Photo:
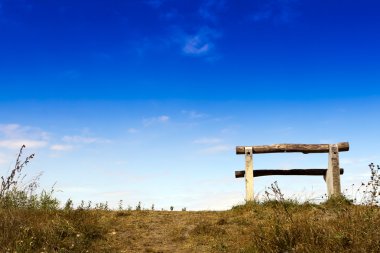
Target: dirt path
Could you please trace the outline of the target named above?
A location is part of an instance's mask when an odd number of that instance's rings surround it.
[[[113,224],[113,228],[108,235],[108,242],[121,250],[118,252],[160,252],[164,253],[169,252],[210,252],[210,238],[204,238],[204,240],[198,236],[203,233],[208,234],[215,231],[202,231],[211,224],[217,224],[223,214],[216,212],[181,212],[149,211],[127,212],[116,212]],[[195,241],[194,236],[197,238]]]

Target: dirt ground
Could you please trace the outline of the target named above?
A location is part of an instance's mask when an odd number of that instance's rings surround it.
[[[118,249],[118,252],[160,252],[164,253],[169,252],[222,252],[227,248],[224,244],[224,239],[228,231],[224,228],[227,224],[226,212],[197,212],[153,211],[124,211],[115,213],[115,218],[112,222],[113,229],[108,233],[107,241]]]

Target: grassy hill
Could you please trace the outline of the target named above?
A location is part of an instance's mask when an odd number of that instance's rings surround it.
[[[119,211],[91,210],[80,209],[72,210],[27,209],[13,208],[0,209],[0,252],[380,252],[380,208],[373,206],[364,206],[352,205],[343,200],[318,205],[308,204],[297,204],[287,201],[270,201],[260,204],[250,203],[225,211],[214,212],[164,211],[131,210]]]
[[[82,205],[74,208],[70,199],[62,209],[53,195],[53,190],[36,194],[37,182],[33,181],[27,184],[22,184],[21,170],[33,158],[33,154],[21,162],[22,147],[15,167],[7,177],[1,177],[0,194],[0,252],[148,252],[296,252],[380,252],[380,210],[379,206],[380,184],[379,166],[370,165],[371,179],[361,187],[362,200],[355,205],[345,197],[332,198],[322,204],[298,203],[284,198],[277,184],[272,184],[267,200],[259,203],[253,202],[238,206],[226,211],[162,211],[144,210],[138,205],[135,210],[109,210],[106,204],[98,204],[94,207]]]

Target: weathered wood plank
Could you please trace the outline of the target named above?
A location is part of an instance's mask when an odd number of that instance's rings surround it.
[[[326,174],[325,177],[326,185],[327,183],[328,195],[329,197],[342,195],[341,194],[340,178],[339,167],[339,157],[338,146],[335,144],[331,145],[330,146],[328,161],[328,169]]]
[[[271,153],[290,152],[314,153],[329,153],[329,144],[274,144],[272,145],[271,145],[252,146],[252,150],[253,154]],[[338,151],[349,151],[349,143],[347,142],[342,142],[337,144],[338,147]],[[245,154],[245,146],[237,146],[236,149],[236,154]]]
[[[245,176],[246,188],[246,201],[253,201],[254,199],[254,194],[253,177],[254,179],[253,170],[253,160],[252,149],[251,147],[247,147],[245,150],[245,169],[244,173],[248,176],[246,178]]]
[[[254,170],[253,177],[267,176],[274,175],[296,175],[315,176],[325,176],[327,171],[327,169],[292,169],[288,170],[274,169],[269,169],[267,170]],[[241,178],[245,176],[245,171],[235,171],[235,177],[237,178]],[[344,174],[344,169],[340,167],[340,174]]]

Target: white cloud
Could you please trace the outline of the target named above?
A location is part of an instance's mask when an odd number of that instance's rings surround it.
[[[0,165],[3,164],[7,163],[8,162],[3,154],[0,154]]]
[[[217,138],[200,138],[202,139],[197,139],[193,141],[193,143],[198,144],[214,144],[221,143],[222,141],[221,139]]]
[[[104,192],[99,194],[100,196],[105,197],[116,197],[120,198],[127,197],[131,195],[131,193],[126,191],[113,191],[111,192]]]
[[[169,119],[169,117],[165,115],[161,116],[157,119],[161,122],[167,122]]]
[[[372,162],[378,159],[378,157],[374,156],[369,156],[371,157],[353,158],[341,158],[340,160],[340,164],[343,165],[356,165],[360,166],[367,165]]]
[[[199,35],[194,35],[196,36],[189,37],[186,42],[184,48],[183,46],[183,51],[185,54],[192,55],[200,55],[208,52],[213,46],[213,44],[204,38]]]
[[[333,140],[329,139],[322,139],[318,142],[321,144],[331,144],[335,143]]]
[[[174,9],[172,9],[165,12],[161,13],[160,18],[164,19],[165,20],[169,21],[182,18],[184,17],[180,14],[179,14],[178,10]]]
[[[97,139],[95,138],[79,136],[64,136],[62,139],[63,141],[71,143],[84,143],[88,144],[89,143],[93,143],[97,141]]]
[[[2,134],[5,138],[12,139],[35,139],[46,140],[49,138],[49,134],[46,132],[38,128],[27,126],[20,126],[22,125],[11,123],[13,124],[0,124],[0,134]]]
[[[200,2],[197,13],[183,13],[179,9],[173,8],[165,12],[160,9],[160,17],[166,20],[169,24],[170,29],[169,33],[163,36],[151,37],[140,41],[136,45],[132,46],[140,57],[148,50],[170,50],[173,46],[178,48],[183,55],[187,56],[200,57],[208,61],[215,61],[221,57],[215,53],[215,40],[221,37],[221,30],[214,28],[220,14],[220,11],[225,9],[225,0],[208,0]],[[145,3],[155,8],[159,8],[165,0],[144,0]],[[201,22],[193,25],[193,27],[188,26],[186,21],[193,18],[195,14]],[[213,22],[213,29],[208,25]]]
[[[240,126],[237,125],[237,126],[230,127],[224,128],[220,130],[220,133],[225,134],[235,134],[240,127]]]
[[[56,151],[68,151],[73,149],[73,146],[69,145],[65,145],[57,144],[56,145],[52,145],[50,148],[51,150]]]
[[[0,127],[0,132],[4,135],[8,137],[12,137],[20,131],[21,126],[17,124],[1,124]]]
[[[97,191],[96,189],[92,188],[82,187],[78,187],[74,186],[72,187],[66,187],[60,188],[60,191],[68,193],[96,193]]]
[[[143,120],[143,124],[145,127],[149,126],[153,124],[160,123],[167,123],[170,119],[170,117],[166,115],[163,115],[161,116],[149,118]]]
[[[92,137],[88,137],[75,135],[76,136],[65,136],[61,139],[65,142],[70,143],[90,144],[95,143],[107,143],[111,142],[109,140]]]
[[[221,37],[221,33],[214,29],[212,29],[206,26],[202,26],[197,32],[191,32],[193,33],[186,32],[180,28],[174,29],[172,41],[176,44],[180,46],[183,54],[187,56],[202,57],[206,57],[206,59],[212,59],[217,58],[215,51],[215,46],[214,42],[217,38]]]
[[[181,113],[186,115],[191,119],[198,119],[207,117],[209,115],[202,113],[200,113],[196,111],[192,110],[193,111],[182,110]]]
[[[140,132],[136,129],[134,128],[129,128],[128,131],[128,133],[133,134]]]
[[[270,0],[264,3],[266,4],[259,5],[257,10],[251,15],[251,20],[255,22],[271,21],[277,24],[284,23],[288,23],[294,19],[297,14],[294,8],[293,4],[297,0]]]
[[[204,19],[207,21],[211,21],[211,22],[215,23],[218,21],[218,17],[217,13],[226,8],[226,1],[224,0],[206,0],[204,1],[203,1],[198,11],[199,15]]]
[[[115,161],[115,164],[118,165],[124,165],[128,164],[128,162],[124,160],[118,160],[120,161]]]
[[[46,141],[42,141],[26,139],[16,139],[12,140],[6,140],[0,141],[0,147],[4,148],[13,149],[20,149],[22,145],[24,145],[29,148],[40,148],[44,147],[48,144]]]
[[[209,147],[210,148],[202,149],[201,152],[203,154],[215,154],[229,152],[233,152],[234,150],[235,149],[231,146],[222,144],[221,145],[217,145]]]
[[[11,124],[0,124],[0,135],[2,135],[4,139],[0,140],[0,147],[10,149],[20,149],[22,145],[24,145],[29,148],[40,148],[44,147],[48,145],[49,133],[45,132],[38,128],[28,126],[24,126],[17,124],[13,123]]]

